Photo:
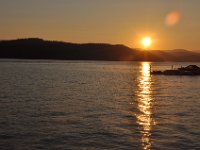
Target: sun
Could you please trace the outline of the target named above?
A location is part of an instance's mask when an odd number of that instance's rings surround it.
[[[141,42],[144,48],[147,48],[151,46],[152,42],[152,41],[151,37],[144,37]]]

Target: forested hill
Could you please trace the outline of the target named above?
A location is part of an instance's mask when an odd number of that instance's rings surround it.
[[[121,61],[191,61],[189,62],[196,61],[200,61],[200,53],[184,50],[159,50],[145,51],[133,49],[123,45],[99,44],[94,43],[82,44],[67,43],[63,42],[53,41],[46,41],[41,39],[33,38],[28,39],[22,39],[14,40],[0,41],[0,58],[6,58],[29,59],[52,59],[75,60],[98,60]]]
[[[130,60],[134,59],[132,58],[133,50],[127,47],[122,45],[100,44],[89,43],[87,44],[78,44],[61,42],[53,41],[45,41],[41,39],[38,39],[32,38],[30,39],[24,39],[5,41],[1,41],[0,44],[0,58],[5,58],[38,59],[58,59],[79,60]]]

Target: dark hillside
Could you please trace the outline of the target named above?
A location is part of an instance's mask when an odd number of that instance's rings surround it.
[[[159,50],[145,51],[132,49],[126,46],[122,45],[101,44],[95,43],[79,44],[69,43],[54,41],[46,41],[41,39],[33,38],[28,39],[23,39],[4,41],[0,41],[0,58],[6,58],[29,59],[52,59],[75,60],[98,60],[121,61],[186,61],[191,62],[200,61],[200,53],[184,50]]]

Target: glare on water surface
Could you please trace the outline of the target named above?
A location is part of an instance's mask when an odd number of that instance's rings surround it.
[[[142,147],[144,150],[148,150],[151,149],[151,130],[154,123],[152,115],[152,105],[153,101],[152,96],[152,89],[151,85],[152,83],[150,73],[150,64],[146,62],[145,62],[141,64],[141,67],[140,74],[138,78],[138,90],[136,94],[137,98],[137,105],[138,113],[136,114],[137,122],[141,128],[140,130],[141,132],[141,137]]]

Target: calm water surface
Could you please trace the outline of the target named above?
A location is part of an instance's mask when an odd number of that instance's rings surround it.
[[[200,76],[151,76],[149,73],[149,62],[103,62],[97,61],[46,61],[16,60],[0,60],[0,149],[4,150],[8,149],[17,150],[37,149],[84,150],[100,150],[104,149],[121,150],[128,150],[139,149],[143,150],[158,149],[200,149]],[[173,65],[177,67],[188,65],[190,63],[151,63],[154,69],[166,69]]]

